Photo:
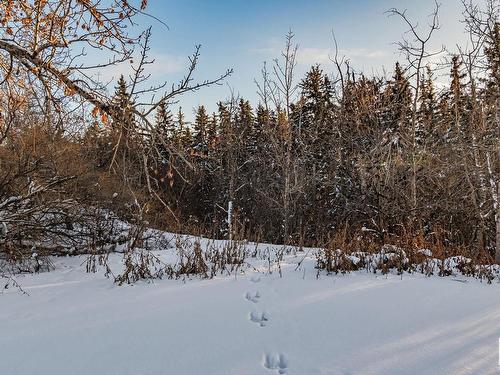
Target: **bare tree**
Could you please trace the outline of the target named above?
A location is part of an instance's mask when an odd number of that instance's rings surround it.
[[[0,143],[13,143],[23,124],[34,126],[40,122],[38,118],[30,124],[27,117],[21,118],[34,103],[48,123],[57,123],[57,134],[68,134],[70,120],[76,119],[75,112],[80,111],[80,119],[88,117],[84,113],[91,113],[95,120],[105,124],[115,121],[124,121],[125,110],[137,124],[133,127],[128,124],[122,128],[118,142],[124,137],[123,129],[132,132],[139,145],[136,150],[143,162],[143,174],[151,197],[158,197],[151,182],[147,160],[151,153],[149,138],[157,138],[172,155],[177,155],[188,164],[188,160],[176,148],[158,135],[152,121],[153,114],[160,104],[174,102],[179,95],[220,83],[232,73],[231,69],[212,80],[195,81],[194,76],[200,58],[200,46],[196,46],[193,55],[188,58],[186,75],[178,82],[173,84],[166,82],[151,85],[147,69],[154,61],[150,56],[151,28],[142,31],[136,21],[139,15],[146,16],[147,1],[95,0],[15,0],[17,1],[0,1]],[[76,176],[62,174],[55,168],[48,170],[44,162],[28,160],[17,175],[10,170],[1,169],[0,221],[9,228],[8,233],[1,239],[3,248],[12,242],[8,238],[18,238],[17,234],[25,232],[28,237],[49,236],[53,241],[69,232],[64,230],[65,217],[73,215],[70,223],[83,207],[68,194],[66,199],[59,198],[63,193],[61,187],[67,185]],[[107,69],[129,69],[127,93],[131,107],[124,108],[117,104],[107,89],[108,83],[100,79],[100,72]],[[116,151],[110,166],[110,171],[127,174],[130,168],[115,169]],[[35,137],[30,151],[35,155],[36,146]],[[130,176],[124,176],[123,181],[128,182]],[[32,178],[36,170],[37,176]]]
[[[107,122],[109,118],[119,118],[124,109],[117,108],[105,90],[105,86],[98,78],[97,72],[110,67],[117,67],[133,62],[130,80],[129,95],[134,101],[134,107],[129,109],[141,123],[140,128],[154,134],[154,128],[151,123],[150,116],[161,103],[172,101],[181,94],[219,83],[231,74],[231,70],[212,80],[196,82],[192,79],[199,60],[200,46],[196,46],[195,53],[190,57],[186,75],[179,83],[170,85],[166,82],[148,86],[147,66],[155,62],[148,57],[151,29],[133,34],[129,30],[137,30],[136,16],[145,12],[147,1],[142,1],[138,8],[125,1],[112,0],[104,2],[98,0],[82,1],[64,0],[34,1],[20,0],[15,2],[8,1],[0,3],[0,32],[4,35],[0,42],[0,82],[4,84],[12,84],[20,73],[26,75],[29,81],[42,86],[46,95],[57,108],[65,96],[75,95],[84,102],[92,105],[94,117],[100,115],[103,122]],[[102,61],[88,63],[88,51],[98,51]]]
[[[407,10],[399,10],[395,8],[390,9],[387,13],[390,16],[396,16],[400,18],[408,28],[407,34],[412,38],[408,39],[404,35],[402,41],[397,42],[399,50],[405,55],[408,65],[407,69],[411,71],[409,78],[415,78],[412,108],[411,121],[411,168],[412,172],[411,185],[412,216],[416,214],[417,206],[417,181],[418,163],[417,140],[417,130],[418,125],[417,120],[418,102],[421,85],[422,70],[425,66],[425,62],[445,51],[443,46],[440,51],[430,52],[428,45],[435,31],[440,28],[438,15],[440,4],[436,2],[434,9],[429,16],[431,20],[426,31],[420,32],[418,23],[411,21],[407,14]]]
[[[466,68],[471,88],[473,111],[471,118],[472,123],[472,144],[469,148],[473,158],[475,171],[479,175],[481,203],[479,202],[482,221],[493,217],[495,222],[496,242],[496,262],[500,264],[500,206],[499,202],[500,180],[498,163],[500,159],[500,92],[497,68],[491,59],[500,54],[498,50],[500,4],[493,0],[487,0],[483,7],[471,1],[462,0],[465,29],[468,34],[468,45],[464,48],[458,46],[459,51]],[[490,73],[490,83],[486,88],[486,94],[487,110],[477,104],[480,95],[476,78],[477,76],[481,82]],[[493,132],[493,143],[490,136]],[[486,54],[489,49],[489,58]],[[491,112],[490,117],[486,112]]]
[[[290,212],[292,196],[292,175],[294,166],[292,160],[292,147],[293,137],[292,120],[290,116],[291,105],[293,101],[297,86],[294,80],[294,70],[296,66],[296,58],[298,46],[293,43],[294,34],[290,30],[286,37],[285,47],[281,54],[281,61],[275,58],[273,67],[274,75],[274,85],[276,89],[271,92],[279,92],[278,96],[284,103],[284,112],[286,116],[282,125],[284,129],[285,141],[284,179],[283,194],[282,198],[283,206],[283,236],[284,244],[287,245],[289,240],[289,230]],[[275,105],[279,114],[282,110],[282,106],[281,102],[275,100]]]

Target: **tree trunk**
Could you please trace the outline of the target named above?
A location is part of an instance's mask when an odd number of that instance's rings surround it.
[[[496,227],[496,251],[495,260],[497,264],[500,264],[500,205],[498,201],[496,203],[496,211],[495,215]],[[500,198],[500,181],[497,181],[497,200],[499,196]]]
[[[497,176],[496,182],[497,192],[494,198],[494,206],[496,210],[495,214],[496,228],[496,249],[495,260],[497,264],[500,264],[500,177]],[[500,95],[497,95],[496,104],[495,120],[497,132],[498,136],[498,129],[500,129]],[[500,149],[499,145],[500,141],[497,137],[497,150],[496,154],[499,161],[500,158]],[[497,89],[497,93],[499,92]]]

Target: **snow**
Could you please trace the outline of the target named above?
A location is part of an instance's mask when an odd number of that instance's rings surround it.
[[[346,257],[355,265],[359,264],[361,260],[360,258],[354,255],[350,255]]]
[[[345,275],[317,275],[313,257],[307,257],[296,270],[304,255],[286,257],[282,267],[283,278],[276,272],[268,273],[268,263],[251,259],[251,266],[236,275],[205,280],[161,280],[118,286],[103,276],[104,269],[94,274],[85,274],[84,256],[54,258],[55,270],[48,273],[21,276],[17,279],[29,295],[25,295],[14,289],[8,289],[0,297],[0,374],[17,375],[45,374],[50,375],[154,375],[177,374],[181,375],[332,374],[399,374],[498,374],[498,342],[500,335],[500,285],[496,279],[489,285],[468,277],[458,282],[452,278],[426,277],[422,275],[377,275],[360,271]],[[120,266],[121,254],[111,254],[110,261],[115,268]]]
[[[432,255],[433,255],[431,250],[429,249],[419,249],[417,252],[427,257],[432,257]]]

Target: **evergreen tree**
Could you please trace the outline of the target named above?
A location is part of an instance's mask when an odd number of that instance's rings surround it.
[[[191,147],[192,143],[192,136],[191,131],[186,122],[184,113],[182,111],[182,107],[179,107],[177,114],[175,124],[176,122],[176,131],[175,136],[173,141],[181,151],[187,151],[187,147]]]
[[[383,121],[386,129],[385,132],[389,141],[390,141],[394,144],[399,144],[402,134],[404,134],[409,127],[410,121],[412,96],[409,82],[405,75],[401,65],[397,61],[395,68],[393,79],[390,83],[389,81],[386,104],[387,102],[387,109],[385,112],[386,117]]]
[[[301,118],[299,122],[300,130],[307,132],[309,127],[323,127],[324,124],[330,117],[333,104],[332,103],[333,90],[331,82],[329,78],[322,70],[319,65],[314,65],[299,85],[301,92]]]
[[[238,104],[238,108],[235,121],[236,125],[236,131],[239,139],[239,143],[243,144],[247,141],[249,136],[252,131],[254,115],[249,101],[242,99],[241,98]]]
[[[202,105],[198,107],[194,124],[192,146],[193,150],[200,155],[206,155],[208,151],[208,138],[207,133],[210,121],[210,119],[206,111],[205,107]]]
[[[123,75],[121,75],[116,86],[113,101],[114,108],[117,108],[118,112],[113,120],[113,129],[122,134],[122,137],[128,142],[129,137],[135,130],[135,118],[132,109],[134,104],[127,90],[127,85]]]
[[[166,163],[169,157],[169,151],[168,146],[173,140],[175,136],[175,128],[172,115],[168,109],[165,102],[161,102],[158,108],[156,113],[155,130],[153,136],[153,146],[162,160],[161,162]]]
[[[213,155],[215,157],[217,156],[218,136],[217,127],[218,129],[218,119],[216,113],[212,113],[211,117],[210,117],[207,129],[207,141],[209,152],[209,154]]]
[[[296,188],[300,193],[294,198],[300,202],[293,218],[289,223],[294,230],[300,227],[304,230],[312,232],[311,224],[320,216],[324,217],[328,210],[327,206],[329,190],[328,176],[329,168],[328,155],[331,150],[331,144],[333,104],[332,105],[333,90],[330,80],[327,75],[323,73],[319,65],[314,65],[299,84],[300,94],[299,100],[291,106],[290,126],[291,134],[288,140],[292,142],[291,164],[288,168],[298,175],[295,179]]]
[[[155,124],[160,133],[164,135],[165,139],[170,139],[174,138],[176,132],[176,128],[173,119],[173,117],[165,102],[161,102],[158,108],[156,113]]]
[[[465,138],[465,126],[466,100],[465,85],[463,81],[465,77],[465,73],[462,72],[462,64],[458,55],[452,56],[452,65],[450,74],[451,76],[451,83],[449,91],[450,117],[449,121],[450,125],[448,132],[448,138],[461,139]]]
[[[438,105],[434,85],[434,79],[432,70],[428,64],[425,72],[422,76],[419,100],[418,121],[417,136],[417,142],[421,145],[425,143],[426,139],[436,141],[436,137],[438,133],[437,128],[437,109]]]
[[[495,237],[496,247],[495,260],[500,265],[500,24],[497,17],[493,28],[487,37],[485,51],[488,74],[484,96],[486,109],[486,128],[483,145],[486,145],[486,161],[490,184],[490,193],[492,204],[489,206],[492,207],[494,212],[493,216],[495,224]]]
[[[488,76],[486,80],[486,92],[490,99],[499,100],[500,94],[500,22],[496,22],[490,34],[487,36],[485,49],[486,61],[488,72]]]
[[[267,129],[268,133],[272,131],[274,127],[275,121],[273,118],[272,113],[261,104],[257,106],[255,117],[251,131],[250,138],[251,148],[258,154],[262,153],[268,141],[265,135]]]

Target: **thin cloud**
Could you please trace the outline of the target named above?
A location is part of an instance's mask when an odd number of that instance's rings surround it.
[[[312,65],[317,63],[322,64],[328,63],[330,60],[330,56],[334,56],[330,49],[316,48],[303,48],[298,50],[297,55],[297,63],[304,65]]]
[[[381,59],[385,57],[386,55],[383,51],[377,50],[370,50],[363,48],[358,48],[356,49],[348,49],[344,50],[342,49],[341,48],[340,53],[348,58],[352,58],[375,59]]]
[[[322,64],[329,63],[335,54],[334,50],[330,48],[304,48],[299,50],[297,56],[297,60],[299,64],[304,64],[311,65],[317,63]],[[344,56],[348,59],[355,62],[364,62],[368,60],[381,60],[386,56],[384,52],[379,50],[371,50],[363,48],[355,48],[353,49],[340,49],[338,53],[340,56]]]
[[[267,56],[277,56],[280,52],[279,48],[273,47],[265,47],[261,48],[253,48],[249,50],[251,53],[264,55]]]
[[[153,79],[161,80],[163,76],[180,73],[187,69],[189,62],[186,57],[166,54],[152,54],[148,60],[154,60],[153,64],[148,64],[145,68],[145,74],[150,74]],[[109,67],[101,70],[98,75],[100,80],[104,82],[115,81],[122,75],[128,79],[129,76],[133,75],[132,65],[127,61],[116,66]]]
[[[299,46],[297,53],[297,64],[304,65],[325,64],[329,63],[335,54],[335,51],[331,48],[318,48],[310,47],[302,48]],[[364,48],[354,48],[352,49],[340,49],[338,53],[340,56],[344,56],[348,59],[355,62],[364,62],[368,60],[383,60],[387,56],[383,51],[377,50],[371,50]],[[267,57],[272,58],[279,57],[281,52],[280,48],[274,47],[266,47],[264,48],[256,48],[251,50],[252,53],[261,54]]]
[[[156,54],[151,57],[154,59],[154,63],[147,67],[148,72],[152,74],[173,74],[182,72],[185,70],[189,63],[186,57],[166,54]]]

